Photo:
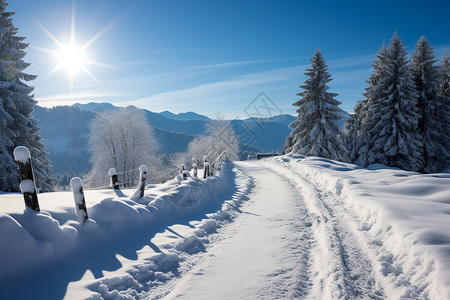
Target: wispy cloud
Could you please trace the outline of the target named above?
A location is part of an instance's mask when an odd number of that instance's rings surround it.
[[[91,91],[82,91],[84,92],[79,92],[59,94],[52,95],[36,96],[36,99],[40,105],[47,106],[55,103],[59,105],[64,104],[71,104],[75,101],[77,102],[98,100],[100,99],[107,100],[113,97],[115,98],[120,97],[126,97],[126,94],[108,93],[102,93],[95,91],[89,92]]]
[[[371,54],[369,55],[364,55],[352,57],[343,58],[331,60],[328,62],[328,66],[333,69],[338,69],[349,68],[357,66],[366,65],[371,63],[375,58],[375,54]]]
[[[195,106],[197,110],[202,110],[220,109],[221,105],[226,109],[233,106],[237,109],[236,105],[240,104],[243,108],[261,91],[272,91],[276,94],[280,94],[280,86],[286,87],[286,91],[291,91],[292,97],[283,97],[282,101],[287,102],[279,104],[289,106],[298,91],[298,87],[307,78],[304,74],[306,68],[310,67],[310,63],[302,65],[275,69],[231,77],[226,79],[187,88],[166,91],[139,98],[128,102],[140,107],[157,108],[169,107],[176,111],[191,109]],[[362,56],[352,57],[327,61],[333,77],[333,86],[341,85],[341,87],[351,85],[358,81],[362,86],[370,73],[370,64],[374,57],[373,55],[366,55]],[[225,67],[229,64],[243,65],[247,63],[253,63],[258,61],[251,61],[247,62],[238,62],[203,66],[206,68]],[[353,90],[352,95],[356,94]]]
[[[186,70],[195,70],[197,69],[204,70],[219,69],[233,67],[246,65],[264,63],[278,61],[281,59],[261,59],[263,60],[258,60],[238,61],[221,63],[205,65],[194,66],[186,68]]]
[[[193,101],[199,102],[210,101],[218,97],[223,97],[223,95],[235,95],[245,93],[245,91],[252,87],[260,87],[278,82],[292,79],[294,75],[303,70],[307,66],[296,66],[294,67],[290,67],[260,72],[237,76],[228,79],[206,84],[198,85],[190,88],[175,90],[159,93],[131,101],[134,105],[150,105],[162,101],[170,104],[188,101],[190,106]]]

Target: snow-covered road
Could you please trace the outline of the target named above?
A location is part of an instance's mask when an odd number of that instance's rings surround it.
[[[188,272],[177,278],[170,285],[170,291],[164,298],[171,299],[290,299],[294,298],[311,299],[445,299],[446,291],[441,289],[446,283],[434,270],[446,271],[448,247],[441,240],[431,243],[415,238],[411,244],[400,231],[404,228],[394,229],[406,211],[383,209],[380,220],[377,212],[362,200],[376,190],[363,189],[364,194],[357,197],[364,206],[360,208],[351,204],[354,197],[347,188],[359,185],[353,174],[346,179],[346,172],[368,172],[363,170],[349,168],[344,164],[330,165],[328,160],[313,162],[340,173],[337,181],[320,171],[316,177],[308,165],[303,166],[290,158],[253,162],[237,162],[236,166],[245,174],[253,178],[255,186],[237,218],[219,231],[220,238],[207,249]],[[428,252],[420,249],[427,244],[431,244],[430,253],[443,253],[434,261],[427,258]],[[388,203],[402,201],[387,193],[385,197]],[[441,204],[442,199],[435,197],[428,207]],[[389,176],[396,176],[397,170],[382,170]],[[390,211],[394,212],[395,219],[386,218],[385,214]],[[376,176],[377,171],[369,171],[368,180]],[[410,220],[414,223],[416,212],[411,211]],[[418,225],[406,225],[406,230],[413,230]],[[393,182],[387,189],[396,189],[397,183]],[[448,182],[444,174],[442,183]],[[374,203],[382,204],[381,198]],[[400,172],[400,179],[406,175]]]
[[[299,216],[310,229],[312,242],[308,248],[310,260],[306,263],[310,266],[310,273],[308,277],[311,281],[311,287],[307,294],[310,299],[385,299],[383,287],[377,279],[372,265],[372,261],[367,252],[367,246],[358,234],[361,225],[358,219],[351,219],[349,212],[345,211],[339,199],[325,189],[321,189],[300,174],[296,173],[291,169],[277,165],[267,163],[262,165],[270,165],[270,170],[275,171],[295,188],[298,194],[302,195],[300,203],[304,210],[303,216]]]
[[[332,195],[318,189],[310,182],[287,168],[273,164],[253,162],[240,162],[235,164],[246,174],[254,179],[255,187],[247,202],[242,209],[243,213],[236,220],[221,231],[220,241],[211,246],[191,271],[177,280],[167,298],[200,299],[282,299],[288,298],[329,299],[385,299],[382,283],[378,281],[372,266],[372,261],[363,240],[356,234],[361,225],[344,212]]]
[[[221,231],[221,240],[208,249],[200,263],[187,274],[179,279],[171,293],[167,295],[167,299],[177,298],[192,299],[235,299],[290,298],[307,294],[311,283],[308,278],[309,268],[309,254],[311,246],[311,234],[310,223],[298,215],[304,215],[304,209],[302,203],[302,197],[295,187],[288,182],[281,176],[266,168],[250,163],[241,162],[237,165],[255,180],[255,188],[249,199],[242,209],[243,213],[232,223]]]

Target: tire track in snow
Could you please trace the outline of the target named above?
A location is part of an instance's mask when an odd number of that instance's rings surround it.
[[[251,163],[240,162],[237,167],[254,179],[255,185],[252,193],[248,195],[249,199],[242,208],[242,214],[231,223],[219,230],[220,239],[209,245],[206,252],[199,255],[195,266],[175,283],[170,294],[166,295],[167,299],[183,298],[188,299],[282,299],[307,298],[312,284],[310,270],[310,251],[313,247],[314,241],[312,237],[311,223],[306,221],[308,217],[302,196],[293,184],[270,169],[260,167]]]
[[[338,201],[332,193],[318,189],[313,184],[300,174],[293,171],[287,166],[281,166],[271,163],[261,163],[261,165],[268,165],[280,175],[291,181],[295,181],[297,188],[304,196],[306,205],[312,220],[312,227],[316,241],[316,245],[313,252],[311,269],[315,272],[312,276],[313,285],[309,297],[314,299],[324,297],[332,299],[385,299],[384,290],[380,282],[376,280],[375,272],[371,260],[364,249],[359,243],[359,239],[354,234],[349,226],[346,214],[331,204]]]
[[[315,176],[306,172],[302,174],[298,171],[285,164],[286,169],[299,176],[311,185],[317,191],[324,195],[323,199],[332,198],[332,201],[324,201],[330,211],[333,211],[341,221],[339,224],[344,226],[358,244],[360,248],[364,251],[365,255],[372,265],[372,273],[375,279],[375,284],[379,287],[379,291],[385,291],[385,296],[382,298],[405,299],[429,299],[428,295],[423,293],[427,285],[416,285],[411,283],[411,279],[408,272],[403,271],[404,260],[409,258],[402,256],[396,256],[384,245],[384,241],[378,237],[370,235],[368,232],[374,224],[361,219],[356,212],[346,205],[344,196],[342,195],[343,183],[343,179],[335,180],[330,184],[323,185],[323,183],[315,182],[322,188],[317,188],[314,184]],[[423,262],[417,261],[415,265],[423,265]],[[423,269],[421,271],[430,273],[430,269]]]

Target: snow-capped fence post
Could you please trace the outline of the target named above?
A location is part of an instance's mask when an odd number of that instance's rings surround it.
[[[205,154],[204,159],[204,172],[203,177],[204,179],[208,177],[210,174],[210,167],[209,163],[207,159],[207,157]]]
[[[13,153],[15,162],[17,162],[21,179],[20,188],[23,194],[26,206],[40,213],[40,209],[37,196],[31,159],[31,155],[27,147],[19,146],[15,148]]]
[[[115,168],[110,168],[112,169],[109,169],[108,173],[111,178],[111,184],[110,184],[113,189],[120,189],[118,179],[117,173]]]
[[[196,159],[194,158],[192,158],[192,165],[193,177],[197,178],[197,170],[198,172],[197,168]]]
[[[181,167],[180,172],[182,176],[183,181],[184,180],[188,180],[187,179],[186,169],[184,164],[182,164]]]
[[[210,172],[210,176],[214,176],[215,168],[215,164],[213,161],[211,164]]]
[[[83,225],[88,219],[87,209],[86,206],[84,193],[81,178],[77,177],[75,177],[71,179],[70,184],[74,197],[75,207],[75,211],[79,221],[80,225]]]
[[[139,168],[140,174],[140,178],[138,190],[139,190],[139,198],[142,198],[144,195],[144,191],[145,187],[147,170],[147,166],[145,165],[141,165]]]

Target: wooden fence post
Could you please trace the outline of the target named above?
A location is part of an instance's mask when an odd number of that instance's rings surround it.
[[[212,162],[211,165],[210,172],[210,176],[214,176],[215,166],[215,162]]]
[[[21,146],[17,146],[14,151],[14,158],[18,165],[21,180],[20,187],[23,194],[26,206],[40,213],[40,209],[37,196],[31,159],[31,155],[27,147]]]
[[[109,169],[108,173],[111,178],[111,182],[110,184],[113,189],[120,189],[118,179],[117,173],[115,168],[110,168],[112,169]]]
[[[144,195],[145,184],[146,182],[147,166],[145,165],[141,165],[139,168],[140,174],[140,178],[138,190],[140,191],[140,197],[138,198],[142,198]]]
[[[207,157],[205,154],[204,159],[204,172],[203,177],[204,179],[208,177],[209,175],[209,163],[207,159]]]
[[[197,170],[198,172],[197,168],[196,159],[194,158],[192,158],[192,165],[193,173],[193,177],[197,178]]]
[[[70,183],[71,187],[74,197],[75,207],[75,211],[79,221],[80,225],[83,225],[88,219],[87,209],[86,206],[84,193],[81,179],[79,177],[75,177],[71,179]]]
[[[188,180],[187,179],[186,169],[184,163],[183,165],[182,163],[180,172],[182,176],[183,181],[184,180]]]

